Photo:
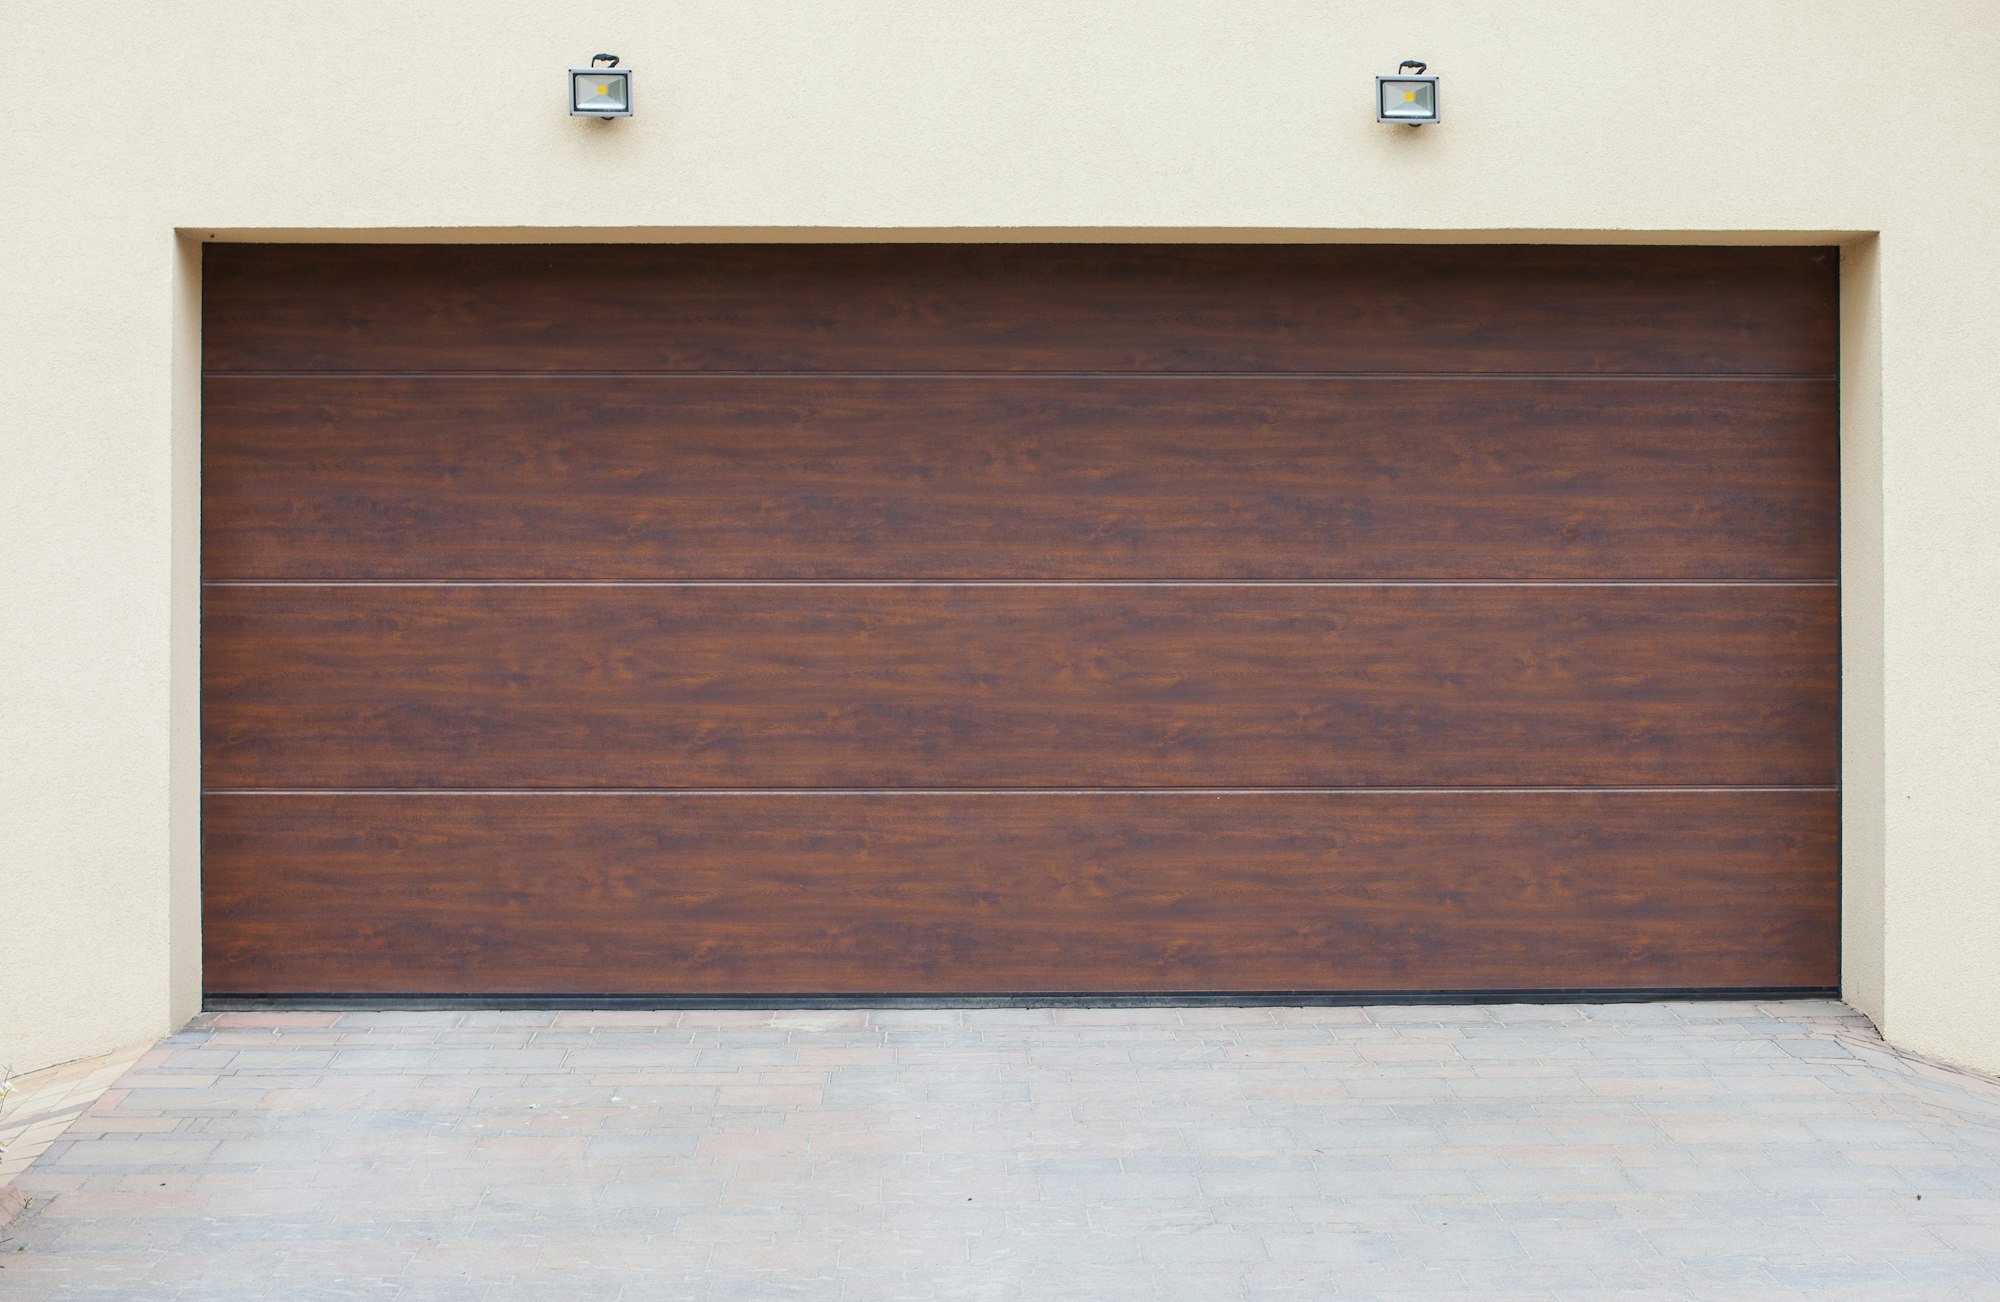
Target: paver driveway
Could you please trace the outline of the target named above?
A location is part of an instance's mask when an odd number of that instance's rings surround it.
[[[21,1178],[40,1206],[11,1229],[0,1297],[173,1299],[1022,1298],[1648,1297],[2000,1298],[2000,1085],[1896,1058],[1841,1004],[808,1012],[210,1014],[151,1054]]]

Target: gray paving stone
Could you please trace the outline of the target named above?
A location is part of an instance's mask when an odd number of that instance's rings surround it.
[[[1141,1255],[1147,1262],[1166,1266],[1265,1261],[1269,1256],[1264,1239],[1258,1235],[1205,1226],[1192,1229],[1184,1233],[1153,1235],[1140,1240]]]
[[[1321,1231],[1299,1234],[1267,1235],[1265,1243],[1272,1260],[1280,1262],[1346,1263],[1387,1261],[1398,1258],[1402,1253],[1391,1235],[1379,1232],[1355,1231]]]
[[[1488,1262],[1499,1259],[1524,1257],[1525,1252],[1514,1230],[1479,1226],[1441,1226],[1436,1229],[1399,1230],[1390,1236],[1400,1256],[1410,1259],[1434,1263]]]
[[[113,1136],[53,1146],[51,1152],[60,1146],[61,1152],[50,1164],[67,1169],[95,1167],[102,1168],[133,1169],[170,1164],[197,1165],[210,1158],[222,1146],[220,1141],[174,1138]]]

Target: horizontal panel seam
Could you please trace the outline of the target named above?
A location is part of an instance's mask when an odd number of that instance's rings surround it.
[[[1841,787],[1820,785],[1701,785],[1697,786],[1527,786],[1161,787],[1021,787],[1017,788],[883,787],[818,788],[806,787],[696,787],[692,788],[600,787],[231,787],[203,788],[203,796],[721,796],[1027,796],[1171,795],[1175,796],[1320,795],[1734,794],[1839,793]]]
[[[516,371],[512,370],[334,370],[203,370],[202,379],[523,379],[527,380],[692,379],[744,380],[763,379],[949,379],[1266,380],[1388,381],[1725,382],[1838,383],[1837,372],[1512,372],[1251,370],[1247,371],[1019,371],[719,370]]]
[[[478,587],[484,588],[677,587],[983,587],[1006,588],[1067,587],[1189,587],[1220,588],[1249,587],[1418,588],[1491,588],[1596,587],[1671,588],[1687,587],[1838,588],[1838,578],[1810,579],[1337,579],[534,579],[204,578],[201,586],[213,588],[423,588]]]

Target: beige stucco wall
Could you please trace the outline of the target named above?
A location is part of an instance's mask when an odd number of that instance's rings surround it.
[[[1999,167],[2000,8],[1987,1],[1697,0],[1607,6],[1598,0],[1436,0],[1420,7],[1345,0],[611,0],[583,7],[535,0],[350,0],[317,6],[202,0],[166,5],[4,0],[0,124],[0,1059],[25,1069],[164,1032],[198,1006],[196,707],[199,243],[211,238],[842,238],[1833,239],[1846,245],[1847,959],[1849,993],[1902,1044],[2000,1071],[2000,566]],[[561,70],[603,48],[638,70],[636,119],[608,125],[565,116]],[[1414,131],[1372,122],[1369,78],[1414,55],[1443,76],[1444,126]]]

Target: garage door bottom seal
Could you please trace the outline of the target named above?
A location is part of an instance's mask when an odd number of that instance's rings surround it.
[[[840,994],[810,993],[665,995],[624,993],[570,994],[317,993],[270,994],[212,993],[204,997],[204,1011],[361,1010],[701,1010],[1274,1007],[1545,1003],[1614,1003],[1676,1001],[1767,1001],[1840,997],[1837,987],[1718,987],[1714,988],[1651,988],[1412,991],[1296,991],[1115,993],[1103,992],[1053,992],[966,994]]]

